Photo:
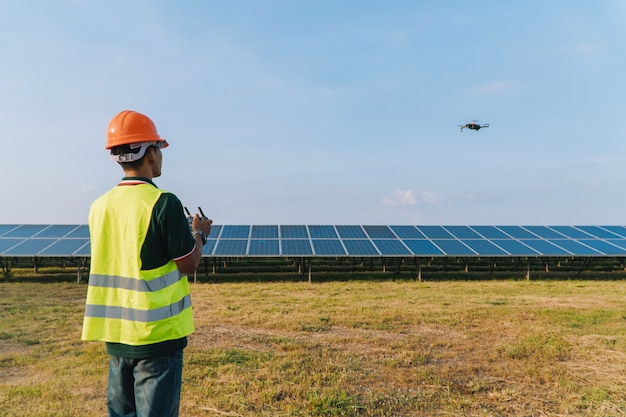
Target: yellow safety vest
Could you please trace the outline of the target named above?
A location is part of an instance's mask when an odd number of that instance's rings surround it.
[[[141,250],[149,227],[153,209],[163,191],[148,183],[139,185],[125,185],[115,187],[94,201],[89,212],[91,255],[90,274],[82,336],[82,340],[94,340],[138,346],[179,339],[193,333],[194,329],[188,281],[186,276],[180,273],[172,259],[162,267],[150,270],[141,270]]]

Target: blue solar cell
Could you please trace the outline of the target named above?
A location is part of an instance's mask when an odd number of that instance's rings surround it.
[[[252,256],[256,255],[271,256],[277,256],[280,254],[279,247],[279,243],[278,239],[262,239],[260,240],[254,239],[250,241],[250,245],[248,255]]]
[[[217,244],[215,251],[215,255],[228,256],[241,256],[246,255],[248,243],[248,240],[238,239],[220,239]]]
[[[347,255],[340,241],[336,239],[313,239],[312,241],[316,256],[317,255]]]
[[[77,250],[75,251],[73,255],[78,256],[89,256],[91,255],[90,246],[90,242],[89,240],[86,244]]]
[[[53,256],[73,255],[77,251],[83,247],[84,245],[88,243],[88,239],[77,239],[60,239],[55,241],[51,239],[52,244],[43,250],[38,253],[38,255]]]
[[[452,239],[436,239],[432,241],[446,254],[449,255],[476,255],[476,253],[469,248],[460,241]]]
[[[22,225],[4,234],[3,237],[9,237],[28,238],[33,236],[38,233],[42,230],[48,226],[45,225]]]
[[[349,255],[379,255],[379,253],[372,243],[371,241],[363,239],[344,239],[343,243]]]
[[[519,226],[497,226],[497,228],[501,230],[508,235],[514,238],[521,239],[535,239],[538,237],[527,230]]]
[[[622,255],[626,254],[626,249],[618,247],[607,242],[601,240],[595,239],[581,239],[579,242],[586,245],[591,247],[604,254],[609,255]]]
[[[202,255],[212,255],[217,242],[217,240],[215,239],[207,239],[207,243],[204,245],[202,253],[204,254]]]
[[[524,239],[522,242],[538,252],[542,255],[549,255],[553,256],[560,255],[571,255],[571,253],[565,250],[560,248],[549,242],[545,240],[539,239]]]
[[[595,226],[576,226],[576,228],[582,230],[591,235],[598,238],[603,239],[617,238],[621,237],[601,227]]]
[[[482,237],[467,226],[445,226],[445,229],[457,238],[460,239],[479,239]]]
[[[523,227],[540,237],[546,239],[560,239],[564,237],[563,235],[545,226],[525,226]]]
[[[395,239],[396,237],[389,227],[385,226],[363,226],[363,228],[366,232],[369,237],[373,239]]]
[[[0,254],[3,254],[11,248],[15,246],[24,241],[24,239],[12,238],[0,238]]]
[[[577,239],[583,239],[592,237],[587,233],[577,228],[570,226],[550,226],[550,228],[570,238]]]
[[[0,225],[0,236],[2,236],[6,233],[18,227],[18,225]]]
[[[47,247],[56,242],[56,239],[45,239],[31,238],[29,239],[25,239],[19,244],[11,248],[4,252],[6,255],[25,256],[29,256],[36,255]]]
[[[309,239],[284,239],[281,241],[282,247],[282,255],[301,255],[303,256],[308,255],[312,255],[313,253]]]
[[[383,255],[411,255],[411,253],[404,244],[400,241],[396,239],[375,239],[373,241],[379,252]]]
[[[360,226],[336,226],[337,231],[342,239],[363,239],[367,238],[367,237],[363,230]]]
[[[554,244],[568,251],[575,255],[599,255],[599,252],[580,243],[576,241],[569,239],[549,239],[549,242]]]
[[[442,255],[445,254],[430,241],[425,239],[406,239],[402,241],[416,256],[437,255]]]
[[[626,250],[626,239],[606,239],[607,242],[618,247]]]
[[[221,230],[222,226],[220,225],[213,225],[212,224],[210,233],[208,237],[209,238],[216,239],[219,237]]]
[[[64,237],[71,238],[90,238],[89,227],[86,225],[80,225],[66,236]]]
[[[602,228],[608,230],[613,233],[618,235],[620,237],[626,237],[626,228],[625,228],[622,226],[602,226]]]
[[[311,238],[316,239],[334,239],[338,238],[337,234],[333,226],[323,225],[314,225],[312,226],[308,226],[308,228]]]
[[[414,226],[389,226],[396,234],[399,238],[404,239],[423,239],[426,237]]]
[[[510,237],[494,226],[471,226],[472,229],[478,233],[483,237],[489,239],[508,238]]]
[[[48,238],[60,238],[64,237],[78,227],[78,225],[50,225],[50,226],[41,231],[42,232],[37,233],[36,237],[41,238],[45,237]]]
[[[540,253],[530,248],[519,241],[510,239],[493,239],[492,242],[503,249],[507,252],[512,255],[521,256],[535,256]]]
[[[462,242],[468,246],[474,251],[480,255],[487,256],[508,255],[508,253],[502,249],[498,247],[490,241],[483,239],[463,239]]]
[[[247,239],[249,236],[250,226],[244,225],[227,225],[222,227],[224,228],[221,233],[220,238],[229,239]]]
[[[252,225],[251,236],[252,239],[278,239],[278,226],[272,225]]]
[[[308,239],[308,234],[305,225],[284,225],[280,226],[280,230],[281,238],[286,239]]]
[[[433,239],[450,239],[455,238],[441,226],[417,226],[420,231],[428,238]]]

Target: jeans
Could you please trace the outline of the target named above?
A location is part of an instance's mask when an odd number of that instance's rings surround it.
[[[109,417],[178,417],[182,379],[183,351],[181,350],[170,354],[144,359],[129,359],[110,356],[107,402]]]

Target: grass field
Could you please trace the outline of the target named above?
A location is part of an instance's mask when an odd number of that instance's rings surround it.
[[[523,280],[444,280],[422,283],[409,280],[344,280],[333,282],[234,282],[192,284],[196,329],[185,354],[181,416],[626,416],[626,321],[624,281],[598,280],[527,281]],[[67,281],[34,279],[0,279],[0,415],[5,416],[105,416],[107,357],[102,343],[81,343],[80,336],[86,284],[75,284],[70,276]]]

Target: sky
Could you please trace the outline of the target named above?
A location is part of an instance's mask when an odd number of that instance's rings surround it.
[[[163,175],[153,181],[161,188],[174,193],[194,212],[199,205],[215,224],[562,225],[626,225],[626,0],[445,1],[379,0],[206,0],[202,1],[128,0],[93,1],[81,0],[0,0],[0,224],[86,224],[90,202],[118,183],[124,173],[105,151],[106,125],[116,113],[129,108],[148,115],[171,146],[163,150]],[[460,131],[459,126],[476,119],[490,128]]]

